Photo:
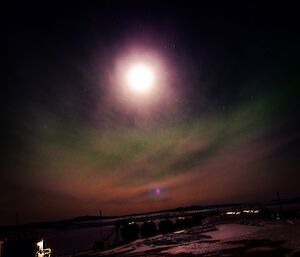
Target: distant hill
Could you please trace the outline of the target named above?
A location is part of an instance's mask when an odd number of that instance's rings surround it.
[[[91,216],[93,215],[80,216],[68,219],[57,221],[38,222],[26,224],[15,226],[4,226],[0,227],[0,233],[6,231],[17,231],[37,229],[52,229],[61,230],[74,228],[78,228],[90,226],[98,226],[100,225],[99,221],[102,220],[115,219],[119,218],[119,219],[143,215],[149,215],[153,214],[178,212],[195,211],[214,209],[223,208],[231,208],[237,207],[242,208],[246,206],[253,205],[259,205],[270,206],[278,204],[278,198],[270,201],[262,203],[239,203],[217,204],[204,206],[200,205],[192,205],[184,207],[180,207],[150,212],[138,213],[131,214],[119,216]],[[300,204],[300,197],[294,197],[296,198],[285,199],[281,199],[281,205],[296,204]]]

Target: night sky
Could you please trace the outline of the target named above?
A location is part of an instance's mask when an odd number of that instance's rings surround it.
[[[68,218],[80,215],[97,215],[100,209],[104,215],[118,215],[136,212],[143,212],[196,204],[200,205],[272,200],[278,191],[283,198],[300,196],[299,159],[300,155],[299,88],[299,24],[289,0],[271,4],[261,1],[201,1],[199,5],[185,0],[178,4],[173,1],[83,1],[79,4],[67,3],[40,2],[16,4],[1,9],[1,117],[0,225],[14,224],[17,212],[20,223]],[[130,61],[145,61],[156,67],[157,77],[155,90],[147,95],[140,96],[127,91],[121,78]]]

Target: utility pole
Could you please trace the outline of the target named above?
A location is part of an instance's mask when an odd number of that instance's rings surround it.
[[[17,227],[19,224],[19,214],[20,213],[16,212],[15,220],[16,224]]]
[[[102,216],[102,212],[100,209],[99,211],[100,223],[100,227],[101,239],[103,239],[103,231]]]
[[[279,206],[279,211],[281,216],[283,216],[283,210],[282,206],[281,199],[279,192],[277,192],[277,198]]]

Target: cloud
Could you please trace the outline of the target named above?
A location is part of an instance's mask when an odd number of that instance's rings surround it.
[[[294,170],[295,158],[282,154],[282,150],[286,145],[296,141],[297,135],[294,131],[288,135],[277,133],[277,126],[281,124],[281,114],[273,117],[273,101],[258,97],[254,100],[234,105],[221,112],[215,112],[196,117],[183,117],[182,122],[166,123],[158,121],[148,127],[120,125],[113,127],[98,126],[77,121],[72,123],[57,119],[52,115],[39,116],[40,122],[30,129],[25,131],[28,151],[23,151],[16,157],[22,160],[17,166],[24,169],[14,180],[13,187],[6,186],[5,193],[13,195],[10,199],[16,199],[31,206],[36,216],[43,215],[45,203],[58,211],[53,211],[53,217],[65,216],[69,214],[80,215],[82,211],[96,213],[100,207],[106,214],[121,214],[133,212],[139,212],[176,207],[180,205],[211,203],[226,201],[238,201],[272,197],[273,192],[280,189],[290,192],[288,185],[295,187],[294,178],[288,177],[288,182],[282,183],[283,174],[297,175]],[[152,192],[158,186],[162,193],[158,198]],[[14,207],[10,204],[11,210],[24,209],[23,205],[19,204]],[[279,156],[283,156],[281,162],[276,161]],[[31,201],[37,194],[39,200]],[[11,188],[26,188],[20,191]],[[293,171],[285,171],[287,167]],[[286,165],[291,160],[292,165]],[[273,163],[279,163],[276,168]]]

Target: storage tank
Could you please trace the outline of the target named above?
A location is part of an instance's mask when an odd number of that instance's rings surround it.
[[[148,237],[154,235],[156,232],[157,231],[155,223],[151,220],[147,221],[146,221],[142,224],[141,229],[141,236],[144,237]]]
[[[126,241],[131,241],[137,238],[138,238],[139,230],[139,226],[133,221],[131,222],[126,223],[122,226],[121,227],[121,234],[122,238]]]
[[[173,222],[169,219],[164,219],[159,222],[159,231],[162,233],[169,233],[174,231],[175,230],[175,226]]]
[[[176,220],[175,224],[175,228],[178,229],[182,229],[186,228],[191,227],[192,223],[191,219],[187,217],[178,217]]]

